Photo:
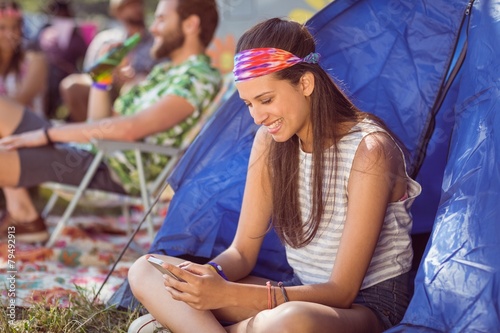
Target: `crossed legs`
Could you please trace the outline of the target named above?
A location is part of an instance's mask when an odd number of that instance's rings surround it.
[[[140,257],[129,270],[129,280],[132,291],[136,297],[148,310],[155,319],[176,333],[189,332],[224,332],[235,333],[264,332],[269,333],[278,332],[282,333],[295,332],[299,333],[312,332],[316,333],[327,332],[382,332],[380,324],[375,314],[369,309],[360,305],[354,305],[348,309],[339,309],[313,303],[296,301],[285,303],[271,310],[265,310],[247,317],[251,317],[238,323],[223,328],[216,319],[221,317],[228,319],[228,313],[232,312],[221,309],[214,311],[202,311],[196,310],[184,303],[172,299],[163,284],[162,274],[146,261],[145,257]],[[184,260],[165,256],[154,255],[176,265]],[[256,278],[263,284],[264,279]],[[232,313],[233,318],[237,313]]]

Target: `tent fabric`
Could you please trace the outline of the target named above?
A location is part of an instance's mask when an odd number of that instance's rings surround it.
[[[321,64],[349,94],[361,109],[376,114],[386,121],[407,147],[409,152],[409,164],[412,168],[430,120],[430,113],[437,95],[437,89],[444,80],[451,59],[466,1],[436,1],[431,4],[402,1],[396,5],[383,1],[342,1],[338,0],[323,9],[309,21],[308,25],[318,41],[318,50],[322,56]],[[218,254],[232,239],[239,214],[250,148],[256,129],[244,105],[235,94],[215,115],[212,121],[198,137],[189,149],[169,180],[176,193],[172,201],[164,224],[152,246],[151,251],[164,251],[172,255],[187,254],[205,257],[212,257]],[[425,208],[422,221],[418,220],[419,210],[415,214],[415,228],[430,232],[435,214],[429,207],[437,208],[440,192],[436,185],[436,178],[427,180],[432,186],[421,204]],[[275,239],[264,243],[263,251],[271,247],[277,258],[264,255],[274,266],[279,258],[283,258],[282,250],[271,231],[268,237]],[[429,145],[437,158],[447,155],[447,135],[440,135],[438,144]],[[444,167],[444,160],[431,163],[438,176]]]
[[[424,136],[430,125],[432,109],[439,93],[439,88],[444,81],[453,53],[461,22],[468,0],[454,1],[335,1],[311,19],[309,25],[315,33],[322,59],[321,63],[348,93],[357,106],[382,118],[408,149],[410,171],[417,167],[416,162],[423,148]],[[413,233],[429,232],[432,228],[441,192],[441,176],[445,166],[452,123],[446,123],[434,132],[427,147],[425,160],[420,173],[416,179],[423,187],[422,194],[416,200],[412,209],[414,220]],[[449,113],[441,112],[436,121],[441,123],[450,120]]]
[[[390,332],[500,332],[500,275],[500,244],[498,240],[500,233],[500,211],[498,207],[498,197],[500,186],[500,137],[498,133],[500,125],[500,3],[496,1],[475,1],[471,11],[467,40],[467,55],[460,71],[460,76],[455,79],[453,90],[457,92],[455,101],[447,105],[454,110],[454,125],[450,152],[443,179],[443,192],[431,238],[415,280],[415,292],[402,323]]]

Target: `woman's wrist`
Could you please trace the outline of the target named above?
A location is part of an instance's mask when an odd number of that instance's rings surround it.
[[[210,266],[212,269],[224,279],[227,281],[228,281],[228,279],[223,270],[222,267],[218,264],[212,261],[211,261],[206,264],[206,265]]]

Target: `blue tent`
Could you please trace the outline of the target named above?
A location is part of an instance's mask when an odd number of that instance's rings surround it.
[[[450,91],[441,108],[449,108],[453,113],[453,129],[450,147],[442,184],[442,192],[432,234],[415,280],[415,292],[402,323],[390,332],[500,332],[500,275],[500,244],[498,240],[500,233],[500,213],[498,196],[500,188],[500,167],[498,159],[500,155],[500,136],[497,132],[500,128],[500,3],[492,1],[475,1],[460,36],[465,46],[466,55],[454,81],[450,85]]]
[[[384,119],[408,148],[410,170],[424,189],[413,208],[415,234],[433,231],[415,280],[415,293],[403,322],[391,331],[418,332],[438,331],[455,332],[470,331],[487,332],[500,331],[499,289],[500,245],[496,239],[500,234],[498,200],[500,170],[495,157],[500,155],[500,136],[494,134],[499,127],[500,65],[500,4],[494,1],[454,0],[411,1],[362,0],[358,1],[336,0],[307,22],[318,42],[318,50],[322,55],[321,64],[349,94],[357,106]],[[209,258],[221,252],[232,240],[239,214],[250,148],[256,128],[236,93],[218,111],[187,152],[169,181],[176,191],[163,226],[152,245],[151,251],[176,255],[187,254]],[[277,280],[286,278],[290,273],[281,245],[272,232],[266,236],[261,256],[253,274],[269,276]]]

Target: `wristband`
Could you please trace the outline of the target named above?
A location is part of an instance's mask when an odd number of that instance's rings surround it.
[[[220,276],[227,281],[228,281],[228,279],[224,272],[223,273],[222,267],[218,264],[214,262],[211,261],[206,264],[212,267],[213,267]]]
[[[104,91],[109,91],[111,89],[111,85],[110,84],[106,84],[97,82],[93,82],[91,86],[99,90]]]
[[[53,145],[54,143],[51,139],[49,135],[48,131],[50,127],[47,127],[43,129],[43,132],[47,141],[47,145]]]

